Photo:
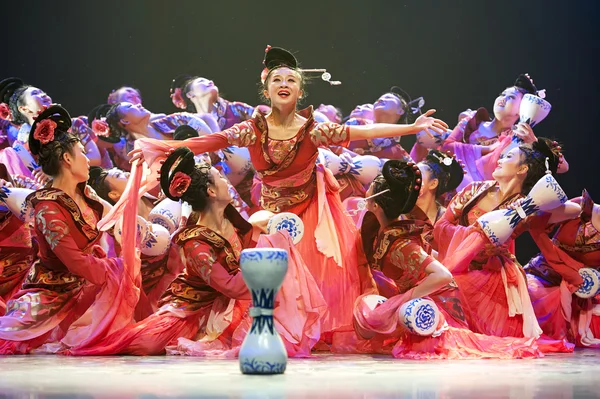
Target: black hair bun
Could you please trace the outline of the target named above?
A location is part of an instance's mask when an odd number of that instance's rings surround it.
[[[4,103],[8,105],[10,100],[10,99],[16,90],[24,85],[24,82],[19,78],[14,77],[10,77],[5,79],[0,82],[0,103]]]
[[[514,84],[514,86],[524,90],[525,91],[530,94],[532,94],[536,95],[537,93],[537,89],[530,78],[526,75],[524,74],[520,74],[522,75],[519,75]]]
[[[194,172],[195,164],[194,153],[186,147],[182,147],[177,149],[171,154],[167,158],[161,168],[160,173],[160,182],[161,188],[165,195],[165,196],[174,201],[178,201],[182,198],[171,194],[169,189],[173,178],[177,172],[182,172],[189,176]]]
[[[263,61],[266,68],[270,70],[277,67],[288,67],[293,69],[297,69],[298,65],[297,59],[295,57],[292,53],[282,48],[276,47],[271,47],[266,53]]]
[[[425,158],[424,163],[434,169],[434,174],[438,181],[437,195],[439,196],[447,192],[453,191],[461,184],[464,177],[464,170],[458,161],[453,157],[438,150],[430,150]],[[441,174],[444,176],[439,176]]]
[[[42,142],[35,138],[36,134],[36,130],[40,123],[46,120],[51,120],[57,125],[54,129],[54,140],[60,139],[60,135],[66,135],[71,127],[72,123],[71,117],[67,110],[61,106],[56,104],[50,106],[39,114],[32,125],[28,140],[30,152],[34,155],[38,155],[42,146]]]
[[[398,200],[401,206],[399,208],[399,214],[410,212],[414,208],[420,192],[422,182],[421,173],[417,165],[411,162],[395,160],[389,160],[383,165],[382,174],[389,186],[393,197]]]
[[[173,134],[173,140],[183,141],[183,140],[194,137],[198,137],[199,135],[197,131],[195,129],[188,125],[182,125],[178,127],[177,127]]]

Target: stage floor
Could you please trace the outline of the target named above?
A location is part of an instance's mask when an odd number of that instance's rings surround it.
[[[193,398],[400,398],[439,399],[458,398],[513,398],[517,399],[550,398],[600,398],[600,351],[580,350],[573,354],[549,355],[542,359],[501,361],[484,360],[476,361],[402,361],[385,357],[317,355],[310,359],[290,359],[286,374],[277,376],[245,376],[239,373],[237,360],[212,360],[184,357],[104,357],[86,358],[39,356],[0,357],[0,398],[133,398],[148,399],[164,397]]]

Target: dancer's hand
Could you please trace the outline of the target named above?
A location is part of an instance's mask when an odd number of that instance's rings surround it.
[[[528,124],[524,123],[520,123],[518,124],[517,124],[514,130],[515,135],[519,138],[523,140],[526,144],[532,144],[532,143],[537,141],[538,140],[534,133],[532,129]]]
[[[128,157],[130,158],[130,163],[133,164],[136,160],[140,160],[140,162],[144,162],[144,158],[143,151],[140,149],[134,149],[128,153]]]
[[[3,179],[0,179],[0,187],[2,187],[13,188],[13,184]]]
[[[507,205],[507,209],[512,210],[513,210],[519,207],[525,202],[526,198],[520,198]]]
[[[414,124],[418,131],[430,129],[441,135],[443,135],[449,128],[447,124],[443,121],[439,119],[433,118],[430,115],[434,114],[437,110],[431,109],[424,114],[418,117]]]
[[[51,180],[49,176],[48,176],[43,172],[41,167],[37,167],[39,168],[33,170],[33,175],[32,175],[36,183],[37,183],[43,186],[45,185]]]

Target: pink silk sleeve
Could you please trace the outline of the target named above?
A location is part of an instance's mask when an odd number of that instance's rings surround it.
[[[464,206],[472,198],[473,186],[469,185],[456,195],[451,201],[444,214],[435,225],[434,230],[434,239],[438,244],[438,260],[453,273],[459,273],[466,272],[471,261],[485,245],[488,239],[484,236],[479,228],[475,226],[461,226],[458,221]]]
[[[427,155],[429,150],[420,144],[416,142],[414,143],[412,150],[411,148],[410,156],[414,161],[415,162],[420,162],[425,159],[426,155]]]
[[[501,157],[504,150],[510,145],[512,138],[511,136],[502,136],[498,138],[499,145],[495,149],[495,150],[481,157],[475,161],[475,165],[479,174],[483,180],[489,180],[493,179],[492,174],[496,167],[497,167],[498,161]]]
[[[464,132],[467,124],[470,118],[463,118],[457,125],[453,130],[451,134],[446,138],[442,147],[444,151],[450,151],[455,152],[455,148],[462,146],[462,145],[467,146],[473,146],[473,144],[467,144],[462,142],[464,136]]]
[[[247,147],[253,144],[256,140],[256,134],[253,120],[249,120],[239,123],[224,131],[191,138],[181,141],[170,140],[140,139],[136,141],[136,145],[143,151],[144,158],[150,166],[157,160],[165,157],[166,152],[172,149],[182,147],[187,147],[196,154],[201,154],[207,152],[214,152],[232,146],[243,147]]]
[[[469,120],[470,119],[465,118],[457,125],[449,137],[445,141],[442,147],[443,152],[450,151],[455,154],[458,159],[463,161],[467,173],[460,187],[463,187],[467,184],[473,181],[478,181],[485,180],[480,174],[477,168],[476,161],[482,157],[482,146],[476,144],[462,143],[465,128]]]
[[[35,228],[45,239],[58,259],[73,273],[86,279],[94,284],[101,285],[106,281],[107,268],[111,267],[110,259],[103,259],[98,257],[94,254],[85,254],[77,245],[71,234],[70,228],[67,220],[71,218],[64,209],[53,201],[42,201],[35,208]]]
[[[203,242],[192,241],[184,244],[184,252],[186,260],[186,267],[189,273],[199,276],[210,286],[230,298],[247,300],[251,299],[250,293],[243,279],[242,274],[239,270],[231,274],[220,264],[215,253],[210,245]]]

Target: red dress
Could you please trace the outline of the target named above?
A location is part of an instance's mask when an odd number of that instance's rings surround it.
[[[20,288],[28,272],[36,250],[32,244],[30,228],[9,211],[5,212],[0,212],[0,315],[5,314],[6,303]]]
[[[97,245],[101,235],[95,227],[96,221],[102,214],[103,207],[92,190],[85,188],[85,199],[93,214],[85,216],[74,201],[61,190],[51,188],[39,190],[31,194],[28,199],[35,214],[35,239],[40,249],[21,288],[7,304],[6,316],[0,317],[0,354],[26,354],[44,344],[54,344],[58,347],[74,347],[91,343],[105,335],[128,324],[132,319],[139,292],[136,283],[135,270],[130,273],[121,260],[106,258],[103,249]]]
[[[231,205],[226,210],[226,216],[235,226],[235,234],[227,239],[206,227],[192,224],[178,231],[173,238],[173,243],[178,246],[185,265],[183,272],[171,283],[159,302],[159,310],[145,320],[128,326],[116,332],[95,346],[80,350],[70,350],[69,355],[108,355],[112,354],[153,355],[164,353],[168,345],[175,345],[167,350],[172,354],[209,355],[231,357],[236,355],[250,325],[248,313],[251,296],[243,280],[238,261],[242,249],[254,247],[257,243],[252,240],[252,226],[244,220]],[[308,355],[319,334],[319,315],[324,306],[318,292],[293,289],[289,300],[278,295],[279,308],[275,310],[276,324],[291,355]],[[283,284],[282,291],[299,281],[302,286],[310,285],[310,277],[299,279],[293,271],[304,267],[299,258],[294,258],[293,247],[280,238],[272,237],[280,248],[286,248],[290,253],[290,272]],[[286,304],[298,310],[298,298],[302,298],[304,318],[298,313],[290,325]],[[266,238],[259,240],[259,245],[268,246],[269,242]],[[282,232],[275,235],[283,237]]]
[[[546,334],[555,339],[568,338],[579,346],[586,347],[600,348],[600,302],[598,297],[583,299],[571,293],[584,281],[577,271],[583,267],[597,268],[600,264],[600,233],[591,222],[593,200],[584,197],[582,203],[582,212],[579,218],[562,223],[551,241],[543,229],[530,232],[541,250],[541,254],[532,259],[526,267],[530,294],[540,325]]]
[[[431,227],[425,222],[409,218],[394,222],[380,231],[378,222],[373,214],[368,213],[365,217],[361,231],[365,249],[373,267],[394,283],[398,290],[397,294],[388,297],[389,299],[372,310],[365,306],[361,301],[357,301],[355,311],[356,323],[364,330],[380,334],[372,339],[372,347],[383,347],[396,340],[391,353],[397,358],[420,359],[472,359],[487,358],[508,359],[541,356],[534,338],[529,339],[503,338],[474,333],[468,329],[456,284],[453,282],[433,293],[429,297],[438,307],[442,315],[435,336],[423,337],[410,333],[399,322],[398,310],[405,302],[410,300],[415,287],[427,277],[426,267],[436,260],[426,252],[427,245],[423,240],[424,231]]]
[[[492,245],[476,223],[477,218],[486,212],[478,208],[478,203],[485,193],[496,185],[496,181],[485,181],[470,184],[453,198],[444,215],[435,226],[434,234],[439,250],[439,260],[452,272],[460,290],[462,302],[469,325],[473,331],[484,334],[505,337],[516,337],[539,338],[542,334],[528,293],[524,270],[514,255],[514,239],[529,228],[532,223],[546,224],[550,214],[532,215],[519,224],[508,241],[500,246]],[[548,340],[544,338],[542,350],[546,352],[568,352],[573,350],[573,346],[565,342]],[[496,209],[505,209],[508,204],[521,196],[517,195],[500,204]]]
[[[195,153],[212,152],[230,146],[248,147],[252,162],[262,182],[260,204],[264,209],[274,212],[291,212],[300,216],[304,222],[305,234],[297,247],[315,279],[328,305],[328,312],[322,321],[323,331],[352,331],[352,308],[354,301],[360,293],[360,280],[358,272],[358,257],[355,245],[356,228],[346,213],[339,197],[339,185],[329,170],[315,164],[319,146],[339,145],[347,146],[349,139],[349,127],[331,123],[316,123],[312,116],[312,107],[300,113],[308,118],[295,137],[289,140],[274,140],[269,138],[267,122],[262,115],[236,125],[222,132],[191,139],[181,142],[173,141],[141,140],[140,145],[149,164],[153,164],[157,157],[164,157],[165,150],[174,147],[188,146]]]

